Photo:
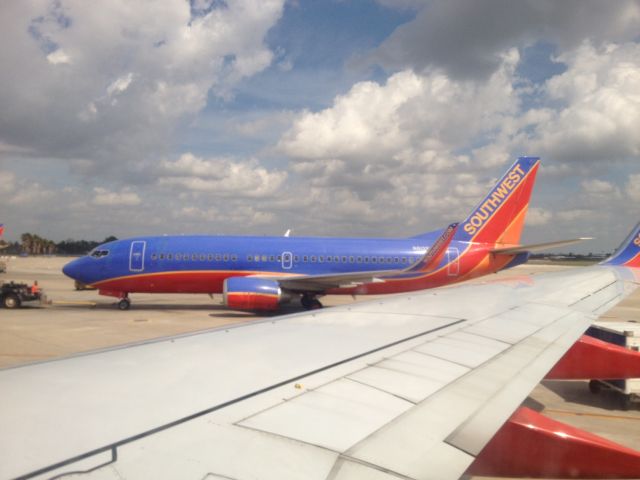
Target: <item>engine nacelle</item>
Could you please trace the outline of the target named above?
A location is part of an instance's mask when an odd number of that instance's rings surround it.
[[[245,310],[276,310],[279,304],[284,300],[281,289],[278,283],[274,281],[261,278],[247,277],[230,277],[224,280],[223,294],[224,304],[231,308]]]

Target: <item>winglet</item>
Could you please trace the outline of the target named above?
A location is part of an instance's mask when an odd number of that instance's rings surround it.
[[[640,223],[638,223],[630,233],[623,243],[618,248],[612,256],[601,263],[604,265],[617,265],[629,267],[640,268]]]
[[[450,225],[444,230],[442,234],[427,251],[422,259],[414,265],[410,267],[407,271],[415,271],[428,272],[436,269],[444,256],[450,243],[454,236],[458,226],[458,222]]]
[[[518,244],[540,161],[538,157],[520,157],[507,171],[482,201],[478,205],[456,231],[455,240],[464,242]]]

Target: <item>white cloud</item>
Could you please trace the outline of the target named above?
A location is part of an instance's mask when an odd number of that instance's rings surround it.
[[[383,86],[374,82],[361,82],[356,84],[344,95],[336,97],[332,106],[320,112],[302,112],[279,142],[279,148],[289,156],[305,161],[313,159],[334,158],[357,160],[361,162],[404,162],[425,167],[456,169],[456,163],[467,161],[463,159],[451,163],[442,159],[451,160],[451,151],[459,146],[472,143],[477,136],[499,127],[505,119],[516,111],[519,102],[512,85],[513,72],[519,59],[517,51],[511,50],[502,56],[502,67],[486,82],[477,83],[454,80],[441,71],[430,71],[420,74],[407,70],[392,75]]]
[[[124,92],[129,86],[133,80],[134,74],[130,72],[122,76],[113,81],[106,89],[107,95],[111,96]]]
[[[626,185],[625,192],[632,200],[636,201],[640,201],[640,174],[633,174],[629,176],[628,181]]]
[[[110,191],[101,187],[94,187],[94,197],[92,201],[93,204],[99,206],[136,206],[141,204],[141,200],[137,193],[125,189],[119,192]]]
[[[582,185],[583,190],[589,194],[602,195],[612,194],[616,192],[615,186],[609,182],[597,179],[592,179],[588,180],[583,180]]]
[[[581,208],[576,208],[578,209],[563,210],[556,212],[555,216],[559,220],[565,222],[572,222],[581,221],[579,222],[593,221],[596,212],[593,210]]]
[[[96,6],[80,0],[57,2],[38,0],[34,2],[4,2],[0,19],[0,42],[9,48],[0,48],[0,64],[13,67],[0,69],[0,109],[4,112],[0,119],[0,142],[31,148],[49,157],[90,159],[95,171],[101,170],[101,162],[118,163],[121,168],[109,168],[114,172],[124,172],[132,160],[151,159],[163,154],[168,147],[173,129],[184,118],[195,114],[206,105],[208,94],[228,96],[237,82],[266,68],[271,63],[272,53],[264,42],[265,35],[281,16],[284,0],[237,0],[224,6],[223,2],[202,2],[191,11],[189,1],[135,2],[116,0]],[[126,102],[114,100],[126,94]]]
[[[30,183],[18,181],[20,188],[14,188],[12,193],[10,189],[9,191],[11,194],[6,203],[14,207],[17,206],[36,206],[38,209],[40,205],[45,205],[47,201],[55,197],[55,192],[40,183]]]
[[[264,197],[273,195],[278,192],[287,178],[287,173],[283,171],[269,170],[259,164],[255,159],[243,161],[226,158],[217,158],[203,159],[189,153],[181,155],[176,161],[163,161],[157,184],[163,187],[178,187],[182,189],[197,192],[203,192],[214,196],[253,197]]]
[[[553,213],[551,211],[541,208],[529,208],[526,219],[526,224],[529,226],[537,226],[546,225],[550,222],[553,217]]]
[[[568,64],[567,71],[550,79],[545,86],[550,100],[562,104],[548,120],[537,125],[534,138],[530,142],[531,148],[554,159],[584,162],[610,162],[640,155],[640,137],[637,133],[640,126],[640,44],[607,45],[597,48],[587,43],[575,51],[566,53],[559,58]]]
[[[12,172],[6,171],[0,171],[0,194],[13,192],[15,188],[16,176]]]
[[[64,64],[71,64],[71,59],[64,50],[59,48],[53,52],[46,56],[47,61],[53,65]]]

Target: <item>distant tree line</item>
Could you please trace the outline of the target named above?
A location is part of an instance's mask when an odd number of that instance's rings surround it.
[[[21,242],[5,242],[2,249],[3,254],[53,255],[51,254],[70,255],[82,255],[87,253],[97,246],[104,243],[117,240],[116,236],[110,236],[101,241],[76,240],[70,239],[59,242],[55,242],[35,234],[27,233],[21,234]]]

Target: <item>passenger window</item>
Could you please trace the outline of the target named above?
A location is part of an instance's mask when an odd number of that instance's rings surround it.
[[[281,262],[281,257],[279,254],[277,257],[277,261],[280,262]]]
[[[395,263],[399,263],[399,257],[395,257],[394,260]]]
[[[221,259],[221,255],[220,254],[216,254],[215,256],[215,260],[218,261],[222,260]]]
[[[318,262],[321,263],[325,262],[324,261],[324,256],[319,256],[318,258]]]
[[[269,258],[269,261],[274,262],[275,260],[275,256],[271,255]]]
[[[223,261],[227,262],[229,259],[229,255],[227,254],[226,253],[223,257]]]
[[[151,256],[152,261],[153,260],[157,260],[157,256],[154,252]]]
[[[384,257],[379,257],[379,263],[384,263],[385,261]]]
[[[197,256],[196,254],[192,254],[191,259],[192,261],[196,261],[197,260]]]
[[[251,262],[253,260],[253,256],[251,255],[247,255],[247,261]]]
[[[237,255],[233,254],[232,256],[231,254],[231,261],[233,262],[237,261]]]
[[[159,260],[164,260],[164,254],[160,253],[162,254],[159,254]]]
[[[209,262],[213,261],[214,257],[213,254],[208,254],[207,258]]]
[[[175,260],[177,261],[181,260],[181,254],[175,254]]]
[[[377,263],[377,258],[375,257],[371,257],[371,262],[373,263]]]
[[[267,260],[267,255],[262,255],[262,262],[266,262]]]
[[[392,258],[390,257],[389,256],[386,260],[387,263],[392,263]]]
[[[355,259],[354,256],[350,256],[349,258],[349,262],[352,263],[354,263]]]
[[[167,260],[171,260],[173,259],[173,255],[171,254],[167,254],[166,256]]]
[[[311,256],[311,262],[315,263],[316,261],[316,256]]]
[[[403,264],[406,264],[407,262],[407,257],[402,257],[401,261],[402,261]]]
[[[298,262],[299,260],[299,256],[295,255],[294,258],[294,262]]]
[[[339,263],[340,262],[340,258],[339,256],[335,256],[334,255],[333,260],[335,263]]]
[[[260,260],[260,256],[258,255],[254,255],[254,261],[259,262]]]
[[[342,263],[346,263],[347,262],[347,258],[346,256],[342,256]]]
[[[202,254],[200,256],[200,260],[203,261],[207,260],[206,259],[206,255]]]
[[[306,255],[304,256],[303,257],[303,262],[308,262],[308,256]]]
[[[357,263],[362,263],[362,258],[363,257],[359,256],[357,258]]]

